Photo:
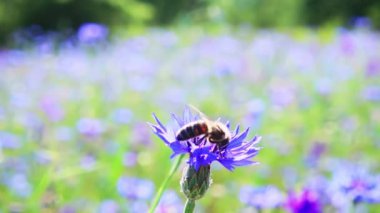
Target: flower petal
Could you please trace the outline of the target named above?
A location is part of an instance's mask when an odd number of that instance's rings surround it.
[[[171,116],[176,122],[180,127],[184,125],[184,123],[183,119],[179,118],[174,114],[172,112]]]
[[[228,148],[231,149],[235,147],[237,147],[241,145],[243,140],[245,139],[248,133],[249,129],[248,127],[244,132],[237,136],[232,139],[228,145],[227,149]]]
[[[156,121],[163,130],[166,131],[166,128],[165,127],[156,116],[153,112],[153,116]]]

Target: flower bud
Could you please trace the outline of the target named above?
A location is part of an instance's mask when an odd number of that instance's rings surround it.
[[[183,193],[184,193],[188,200],[197,200],[201,198],[205,194],[211,183],[210,172],[210,165],[198,167],[200,168],[197,170],[192,166],[191,165],[187,165],[184,169],[183,174],[181,181],[181,186]]]

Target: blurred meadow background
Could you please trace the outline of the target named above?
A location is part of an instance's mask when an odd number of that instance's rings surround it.
[[[231,122],[232,126],[250,127],[250,136],[262,135],[261,150],[255,159],[260,165],[238,168],[230,173],[215,162],[212,166],[213,183],[205,197],[197,203],[196,212],[313,212],[298,208],[302,202],[320,206],[320,212],[380,212],[380,190],[380,34],[380,2],[375,0],[221,0],[102,0],[75,1],[71,0],[0,0],[0,212],[58,212],[63,213],[86,212],[112,213],[117,212],[147,212],[155,192],[171,167],[170,150],[152,132],[146,122],[154,122],[153,112],[166,124],[173,124],[169,113],[180,115],[187,104],[193,104],[211,118]],[[175,173],[156,211],[163,213],[181,212],[185,199],[179,189],[181,170]]]

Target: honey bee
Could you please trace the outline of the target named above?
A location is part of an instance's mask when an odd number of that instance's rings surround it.
[[[196,121],[191,122],[185,125],[177,131],[176,135],[176,139],[180,141],[188,140],[196,137],[202,135],[212,144],[216,144],[215,148],[221,151],[227,146],[230,141],[231,137],[231,133],[226,125],[218,121],[213,121],[209,120],[206,116],[194,107],[190,106],[194,109],[199,112],[202,118]]]

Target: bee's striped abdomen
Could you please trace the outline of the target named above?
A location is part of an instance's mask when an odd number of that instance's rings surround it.
[[[184,126],[179,130],[178,131],[176,135],[176,139],[180,141],[185,140],[187,140],[196,137],[200,135],[205,134],[208,132],[208,127],[206,122],[202,120],[200,121],[198,121],[190,123]]]

